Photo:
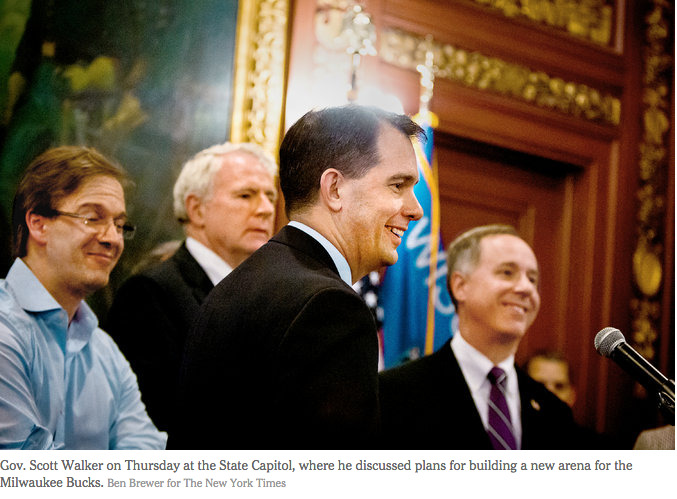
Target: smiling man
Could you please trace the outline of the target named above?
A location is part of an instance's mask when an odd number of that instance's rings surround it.
[[[309,112],[289,129],[280,148],[280,180],[290,223],[214,288],[205,302],[187,343],[176,423],[170,431],[170,448],[361,448],[373,446],[379,429],[377,385],[378,336],[370,310],[350,286],[369,272],[397,262],[397,248],[409,223],[423,215],[412,190],[419,177],[411,138],[423,132],[409,117],[351,105]],[[204,428],[205,421],[218,423],[216,430]]]
[[[458,329],[451,340],[433,354],[380,374],[380,391],[385,447],[412,448],[478,449],[549,449],[582,448],[580,429],[576,427],[569,407],[514,365],[514,357],[519,344],[536,317],[540,306],[538,263],[533,251],[511,226],[491,225],[471,229],[454,240],[448,247],[448,285],[458,318]]]
[[[212,288],[255,251],[268,241],[273,233],[277,189],[275,183],[277,166],[273,158],[258,145],[246,143],[225,143],[201,151],[185,163],[174,187],[174,215],[184,228],[186,240],[168,260],[140,271],[126,280],[116,294],[106,322],[106,329],[113,337],[131,364],[138,378],[143,400],[154,423],[162,430],[168,430],[178,385],[181,357],[187,335],[201,304]]]
[[[112,339],[98,327],[95,315],[83,300],[90,294],[105,285],[124,248],[124,239],[133,236],[134,227],[127,223],[122,182],[126,181],[123,171],[92,149],[65,146],[46,151],[28,167],[14,197],[13,228],[15,261],[4,281],[0,281],[0,448],[49,449],[163,449],[167,437],[153,426],[140,399],[136,378]]]

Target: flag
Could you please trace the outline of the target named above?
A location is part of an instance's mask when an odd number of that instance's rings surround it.
[[[377,331],[379,351],[378,371],[384,370],[383,349],[383,332],[382,327],[383,315],[383,311],[380,305],[378,296],[381,277],[378,271],[372,271],[354,284],[353,288],[361,297],[365,302],[372,314],[374,319]]]
[[[453,329],[454,309],[446,284],[446,255],[443,249],[440,234],[440,211],[436,167],[433,157],[433,127],[436,117],[432,112],[426,112],[413,118],[425,129],[427,140],[423,147],[417,140],[414,144],[418,163],[420,179],[414,190],[416,196],[423,209],[424,215],[419,221],[411,222],[398,249],[398,262],[386,270],[379,292],[379,304],[383,310],[383,350],[384,366],[388,368],[431,353],[451,337]]]

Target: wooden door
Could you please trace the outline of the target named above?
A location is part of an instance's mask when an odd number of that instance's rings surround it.
[[[511,224],[533,248],[539,261],[542,305],[537,319],[520,346],[517,359],[519,363],[538,349],[565,350],[567,332],[566,309],[568,283],[565,264],[570,250],[571,202],[571,186],[578,169],[572,165],[439,133],[435,140],[439,172],[441,215],[441,227],[443,240],[446,245],[462,232],[476,226],[494,223]]]

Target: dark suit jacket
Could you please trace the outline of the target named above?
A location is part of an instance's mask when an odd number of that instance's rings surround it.
[[[490,441],[462,372],[450,346],[450,339],[435,353],[381,373],[379,377],[383,437],[382,448],[464,449],[479,450],[492,449]],[[579,429],[574,422],[570,408],[542,385],[531,378],[522,370],[517,368],[518,381],[521,401],[522,449],[584,449]]]
[[[168,260],[132,276],[124,282],[116,294],[104,328],[114,339],[136,373],[143,401],[151,418],[159,429],[167,432],[177,390],[181,359],[186,337],[203,301],[214,286],[202,268],[187,250],[184,243]]]
[[[287,226],[216,286],[207,298],[187,342],[183,367],[177,418],[170,431],[168,447],[174,448],[252,449],[271,448],[351,448],[372,447],[378,427],[377,363],[378,357],[377,335],[372,315],[362,299],[341,279],[329,255],[319,243],[298,229]]]

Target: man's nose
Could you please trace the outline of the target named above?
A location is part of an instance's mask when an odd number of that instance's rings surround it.
[[[259,194],[259,201],[257,205],[256,212],[257,214],[265,216],[270,216],[274,214],[275,210],[275,205],[273,201],[264,193]]]
[[[423,210],[414,193],[413,188],[408,195],[404,208],[406,217],[413,221],[421,219],[423,215]]]
[[[118,227],[115,222],[116,221],[111,219],[107,224],[103,230],[99,232],[99,238],[100,242],[115,244],[124,244],[123,239],[123,234]]]
[[[538,290],[537,285],[528,274],[524,272],[520,272],[516,285],[516,289],[520,292],[525,293],[533,293],[537,294]]]

